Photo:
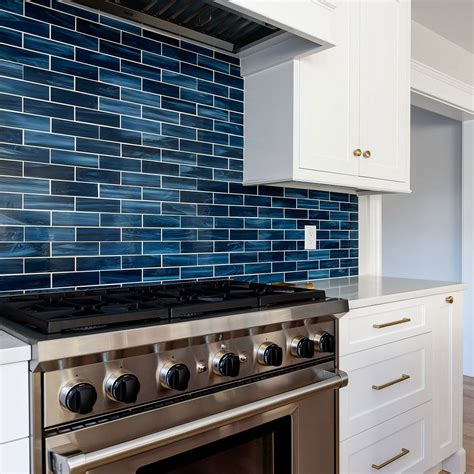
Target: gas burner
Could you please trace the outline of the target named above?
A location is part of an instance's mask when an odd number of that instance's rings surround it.
[[[226,312],[279,305],[321,301],[326,300],[324,291],[280,285],[276,286],[231,280],[212,280],[208,281],[146,286],[89,290],[16,296],[3,299],[2,312],[5,317],[29,326],[46,334],[112,327],[118,325],[132,325],[149,323],[164,324],[192,318],[211,316]]]

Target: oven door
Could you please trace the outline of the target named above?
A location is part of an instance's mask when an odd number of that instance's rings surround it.
[[[332,474],[337,472],[336,451],[337,442],[336,405],[337,389],[347,383],[347,376],[341,372],[332,373],[314,367],[273,378],[140,414],[46,438],[49,472],[57,473],[124,474],[211,474],[224,472],[228,474],[305,474],[313,472]],[[248,399],[260,393],[264,396],[276,386],[307,379],[311,375],[313,383],[246,403]],[[130,438],[131,434],[144,431],[150,434]],[[216,407],[230,406],[228,410],[216,412]],[[110,444],[113,439],[126,439],[126,441]],[[275,381],[283,377],[290,380]]]

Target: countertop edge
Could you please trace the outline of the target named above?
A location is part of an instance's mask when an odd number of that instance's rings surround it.
[[[0,366],[19,362],[23,362],[31,360],[31,346],[5,331],[0,331]]]
[[[349,301],[349,306],[350,310],[371,306],[395,302],[405,300],[418,298],[435,295],[449,291],[452,292],[459,291],[463,291],[468,288],[468,285],[463,283],[458,283],[449,285],[408,291],[404,291],[387,295],[355,299]]]

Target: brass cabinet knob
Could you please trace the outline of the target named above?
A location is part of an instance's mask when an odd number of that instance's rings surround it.
[[[354,156],[359,157],[362,155],[362,150],[359,148],[355,149],[353,152]]]
[[[450,296],[446,297],[446,302],[450,304],[453,304],[454,302],[454,298],[453,296]]]
[[[371,153],[370,150],[366,150],[365,152],[364,150],[363,157],[368,159],[369,158],[371,157]]]

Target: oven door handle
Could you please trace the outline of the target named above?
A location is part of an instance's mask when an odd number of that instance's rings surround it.
[[[345,372],[338,370],[326,374],[331,376],[313,384],[289,391],[283,394],[273,396],[239,407],[165,430],[88,453],[79,452],[70,445],[58,447],[50,452],[50,459],[53,472],[57,474],[84,474],[88,471],[132,456],[141,454],[158,448],[205,432],[255,415],[261,412],[280,407],[300,400],[322,391],[338,389],[347,385],[348,377]]]

